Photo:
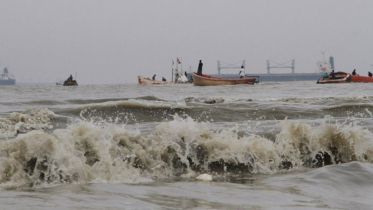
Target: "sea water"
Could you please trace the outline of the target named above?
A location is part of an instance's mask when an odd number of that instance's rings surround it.
[[[373,95],[370,84],[341,84],[317,85],[315,81],[299,82],[262,83],[255,85],[200,87],[188,84],[149,86],[133,84],[101,85],[82,85],[75,87],[51,86],[3,86],[0,90],[0,209],[373,209]],[[201,175],[213,178],[206,181],[195,178]]]

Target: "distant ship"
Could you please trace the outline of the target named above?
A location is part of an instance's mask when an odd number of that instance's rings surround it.
[[[11,74],[10,75],[7,68],[4,68],[3,73],[0,74],[0,85],[15,85],[16,81],[15,77]]]
[[[259,80],[260,82],[281,81],[307,81],[309,80],[316,81],[321,78],[324,73],[330,73],[334,68],[334,59],[331,55],[328,62],[324,60],[324,52],[322,52],[323,56],[323,60],[319,62],[317,62],[317,68],[315,72],[316,73],[295,73],[294,70],[294,59],[291,65],[286,68],[292,68],[292,73],[282,74],[276,74],[270,73],[269,68],[269,61],[267,61],[267,74],[247,74],[248,77],[253,76],[259,76]],[[219,77],[226,79],[235,79],[239,78],[238,72],[237,74],[212,74],[212,76]],[[277,67],[273,67],[271,68],[275,68]]]

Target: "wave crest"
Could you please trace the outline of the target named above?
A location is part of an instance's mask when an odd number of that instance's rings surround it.
[[[325,165],[355,161],[366,162],[373,162],[372,133],[357,126],[322,123],[317,129],[305,123],[297,123],[285,121],[280,124],[281,130],[276,136],[274,141],[254,134],[240,135],[237,127],[214,130],[208,128],[208,124],[195,122],[190,118],[183,119],[175,115],[174,120],[160,124],[150,132],[130,131],[123,127],[117,127],[110,124],[96,124],[85,122],[75,124],[66,129],[59,129],[50,134],[40,131],[33,131],[9,141],[0,141],[0,186],[5,189],[40,186],[67,183],[94,183],[139,182],[162,178],[172,178],[177,176],[188,177],[193,177],[197,174],[207,172],[216,175],[245,174],[258,173],[269,174],[294,168],[313,167],[320,167]]]

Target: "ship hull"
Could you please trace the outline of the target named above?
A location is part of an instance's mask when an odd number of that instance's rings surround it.
[[[321,76],[322,78],[322,74],[310,73],[298,73],[296,74],[269,74],[271,75],[265,74],[257,74],[254,76],[259,76],[259,81],[262,82],[282,82],[301,81],[313,81],[318,80]],[[220,77],[226,79],[238,79],[240,75],[236,74],[221,74],[220,76],[216,74],[212,74],[211,76]],[[251,76],[250,74],[247,76]]]
[[[0,80],[0,85],[15,85],[16,84],[16,80],[14,79],[9,79],[7,80]]]

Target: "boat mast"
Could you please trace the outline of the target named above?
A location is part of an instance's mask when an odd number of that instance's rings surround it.
[[[174,71],[173,67],[174,65],[174,61],[172,59],[172,77],[171,81],[173,81],[173,77]]]

